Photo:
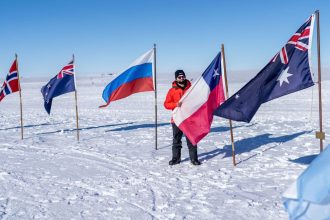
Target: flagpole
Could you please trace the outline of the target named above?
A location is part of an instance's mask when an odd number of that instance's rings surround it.
[[[153,64],[154,72],[154,89],[155,93],[154,91],[155,101],[155,147],[156,151],[158,149],[158,145],[157,130],[158,125],[157,110],[157,82],[156,65],[156,44],[154,44],[154,49],[153,47],[154,53],[154,60]]]
[[[228,90],[228,84],[227,77],[226,66],[225,53],[224,44],[222,44],[221,47],[221,51],[223,58],[223,62],[224,74],[225,84],[226,96],[229,97]],[[232,151],[232,155],[233,165],[236,166],[235,152],[234,139],[233,132],[232,123],[231,119],[229,119],[230,133],[231,139]]]
[[[16,67],[18,78],[19,91],[20,105],[20,112],[21,128],[21,139],[23,140],[24,135],[23,134],[23,116],[22,101],[21,88],[20,81],[20,77],[18,67],[18,57],[16,53],[15,55],[16,63]]]
[[[318,132],[316,132],[316,138],[320,139],[320,152],[324,151],[323,150],[323,141],[325,138],[325,133],[323,132],[322,123],[323,119],[322,118],[322,99],[321,80],[321,63],[320,44],[320,27],[319,14],[319,10],[317,10],[316,12],[315,10],[317,25],[317,45],[318,63],[318,84],[319,102],[319,121],[320,131]]]
[[[74,75],[75,91],[75,101],[76,117],[76,124],[77,138],[78,143],[79,141],[79,123],[78,110],[77,97],[77,93],[76,78],[75,63],[75,57],[73,53],[73,57],[74,71]]]

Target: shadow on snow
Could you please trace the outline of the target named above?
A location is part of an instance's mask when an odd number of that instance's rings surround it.
[[[288,160],[291,162],[307,165],[310,164],[318,155],[319,154],[315,154],[313,155],[303,156],[299,158],[291,160],[291,159]]]
[[[220,127],[215,127],[211,128],[210,133],[215,132],[225,132],[230,131],[230,127],[228,126],[218,126]],[[254,124],[245,125],[247,126],[242,125],[233,127],[233,129],[235,129],[243,127],[252,127],[258,123],[252,123]]]
[[[133,122],[128,122],[130,123],[126,123],[112,124],[96,126],[92,126],[83,128],[79,128],[79,130],[88,130],[101,128],[105,128],[115,126],[122,125],[133,124]],[[37,133],[37,135],[42,134],[51,134],[63,132],[70,132],[78,130],[76,129],[62,129],[64,130],[51,131],[49,132]]]
[[[279,137],[271,137],[272,134],[266,133],[268,134],[264,134],[254,137],[248,138],[235,142],[235,151],[236,155],[244,153],[249,152],[262,146],[265,145],[272,143],[277,143],[277,144],[262,151],[264,152],[276,147],[280,144],[294,139],[304,134],[312,132],[310,131],[302,131],[304,132],[299,132],[294,134],[281,136]],[[201,161],[208,160],[220,155],[224,153],[223,158],[232,156],[232,146],[230,145],[225,145],[224,147],[220,149],[216,149],[211,151],[199,154]],[[244,161],[246,161],[253,157],[254,157],[258,154],[255,154],[247,158],[242,161],[238,162],[238,164]]]
[[[54,125],[55,124],[61,124],[59,123],[43,123],[39,124],[25,125],[23,125],[23,128],[30,128],[42,126]],[[14,129],[18,129],[22,127],[20,126],[14,126],[16,127],[2,128],[0,130],[1,131]]]
[[[154,124],[148,123],[150,124],[140,124],[134,125],[118,128],[113,129],[109,130],[104,131],[106,132],[115,131],[125,131],[137,129],[144,128],[154,128],[155,126],[155,124]],[[159,123],[157,127],[165,126],[170,125],[170,123]]]

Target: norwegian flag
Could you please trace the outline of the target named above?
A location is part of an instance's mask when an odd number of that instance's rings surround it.
[[[309,58],[313,29],[315,15],[312,15],[295,33],[281,49],[260,72],[243,87],[214,111],[214,115],[238,121],[250,122],[257,111],[261,104],[288,94],[313,86],[314,84],[311,73],[310,62],[310,56]]]
[[[19,91],[20,89],[18,74],[17,65],[17,60],[15,59],[4,82],[1,88],[0,95],[0,101],[7,95]]]
[[[74,66],[73,59],[72,61],[62,68],[62,70],[58,73],[57,78],[58,79],[62,79],[66,73],[68,75],[73,75],[74,73]]]

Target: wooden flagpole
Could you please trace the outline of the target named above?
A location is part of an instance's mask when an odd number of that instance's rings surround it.
[[[158,148],[158,144],[157,129],[158,125],[157,110],[157,82],[156,65],[156,44],[154,44],[154,49],[153,47],[154,53],[154,60],[153,64],[154,80],[154,89],[155,93],[154,91],[155,99],[155,147],[156,151]]]
[[[323,132],[322,123],[323,119],[322,118],[322,99],[321,80],[321,64],[320,45],[320,27],[319,14],[319,10],[315,11],[316,16],[317,28],[317,45],[318,63],[318,84],[319,102],[319,121],[320,131],[318,132],[316,132],[316,138],[320,140],[320,152],[324,151],[323,150],[323,141],[325,138],[325,133]]]
[[[73,53],[73,59],[74,71],[74,75],[75,91],[75,100],[76,116],[76,124],[77,138],[78,143],[79,141],[79,123],[78,110],[77,95],[76,77],[75,64],[75,57]]]
[[[229,97],[228,90],[228,82],[227,77],[226,66],[225,53],[224,44],[222,44],[221,47],[221,51],[223,59],[223,63],[224,73],[225,84],[226,96]],[[234,139],[232,126],[232,122],[230,118],[229,120],[230,132],[231,137],[232,151],[232,155],[233,165],[236,166],[235,152]]]
[[[18,77],[19,93],[20,103],[20,112],[21,128],[21,139],[23,140],[24,135],[23,134],[23,116],[22,101],[21,89],[20,78],[18,67],[18,58],[17,54],[15,54],[16,66],[17,73]]]

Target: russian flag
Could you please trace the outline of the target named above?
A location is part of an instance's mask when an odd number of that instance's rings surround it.
[[[132,94],[140,92],[149,91],[154,91],[153,74],[153,68],[154,50],[152,49],[147,52],[134,61],[132,64],[117,77],[106,86],[103,92],[102,97],[106,103],[106,104],[99,107],[104,107],[109,106],[110,102],[125,98]]]
[[[219,105],[225,101],[225,96],[223,88],[222,72],[221,57],[221,53],[219,52],[212,62],[197,81],[191,86],[181,99],[180,102],[182,103],[181,107],[177,107],[173,112],[173,119],[175,123],[194,145],[195,145],[204,137],[209,133],[212,121],[213,121],[213,112]]]

